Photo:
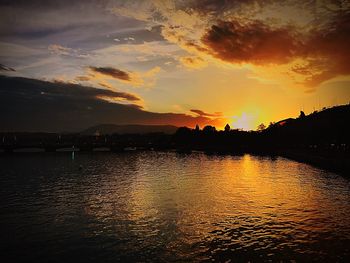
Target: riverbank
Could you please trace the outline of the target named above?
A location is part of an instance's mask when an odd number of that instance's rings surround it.
[[[290,150],[286,150],[278,152],[278,155],[286,158],[305,163],[324,169],[330,171],[335,172],[344,176],[349,177],[350,173],[350,158],[348,155],[344,154],[325,155],[319,154],[312,152],[298,150],[292,149],[288,149]]]

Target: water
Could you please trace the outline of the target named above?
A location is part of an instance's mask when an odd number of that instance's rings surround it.
[[[18,154],[0,157],[1,258],[7,261],[77,261],[84,262],[149,261],[227,261],[292,261],[345,261],[350,259],[350,181],[335,174],[286,159],[250,156],[210,156],[200,153],[188,155],[160,152],[134,152],[121,154],[103,153],[84,154],[77,152],[73,161],[69,153],[45,154]]]

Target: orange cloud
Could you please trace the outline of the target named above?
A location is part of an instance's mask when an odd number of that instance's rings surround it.
[[[350,54],[349,50],[350,42],[350,12],[345,14],[336,16],[332,21],[320,28],[311,30],[302,34],[293,26],[275,28],[267,25],[260,21],[256,21],[244,24],[237,21],[222,21],[208,29],[201,39],[207,49],[207,53],[221,60],[233,63],[248,63],[258,65],[274,64],[279,65],[291,63],[298,59],[303,61],[303,64],[294,64],[290,69],[290,73],[304,77],[302,83],[309,87],[314,87],[328,80],[341,75],[346,75],[350,73]]]
[[[74,78],[76,79],[74,80],[79,81],[89,81],[91,78],[87,76],[78,76]]]
[[[208,63],[203,59],[201,57],[193,56],[188,56],[186,57],[180,57],[179,59],[181,63],[185,66],[189,68],[196,69],[202,68],[207,66]]]
[[[116,5],[113,12],[126,16],[130,16],[140,20],[156,24],[161,28],[162,36],[168,41],[177,45],[186,51],[192,56],[200,57],[210,63],[223,61],[234,64],[250,64],[254,66],[272,67],[275,73],[281,75],[281,79],[288,78],[288,82],[295,86],[315,87],[324,82],[341,75],[349,75],[349,56],[348,47],[350,43],[350,6],[348,1],[286,1],[266,0],[224,1],[214,0],[192,1],[160,1],[156,0],[144,1],[131,1]],[[188,59],[182,59],[182,63],[186,66],[192,67],[197,64]],[[262,68],[251,67],[258,76]],[[213,59],[207,59],[209,54]],[[303,65],[296,65],[301,61]]]
[[[259,21],[255,21],[247,24],[242,24],[236,21],[220,21],[217,25],[213,25],[205,34],[202,38],[202,43],[206,45],[210,54],[217,58],[227,61],[235,63],[249,62],[258,64],[275,63],[286,63],[294,57],[300,45],[294,36],[292,30],[289,28],[284,28],[274,29],[266,25]]]
[[[211,117],[221,117],[222,115],[222,113],[220,112],[216,112],[212,114],[204,112],[204,111],[196,109],[191,109],[190,111],[198,115],[198,116]]]

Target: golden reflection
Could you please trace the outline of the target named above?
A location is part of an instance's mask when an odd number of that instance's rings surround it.
[[[254,239],[262,235],[275,235],[276,231],[282,236],[295,230],[296,225],[305,231],[314,231],[318,226],[312,221],[324,216],[332,216],[328,213],[337,213],[332,207],[332,198],[322,204],[324,211],[320,211],[320,202],[324,197],[324,193],[318,190],[324,186],[315,173],[309,166],[280,158],[258,157],[247,155],[240,157],[225,156],[223,157],[194,154],[190,156],[178,156],[174,153],[158,153],[150,156],[142,156],[132,162],[133,172],[127,174],[124,178],[108,175],[98,187],[99,191],[89,197],[86,204],[89,214],[102,222],[110,221],[115,223],[122,221],[133,229],[135,233],[154,235],[158,233],[168,233],[177,243],[180,239],[185,245],[199,242],[213,233],[226,228],[231,229],[231,234],[241,227],[247,228],[247,235]],[[260,232],[250,232],[256,227],[260,227]],[[321,226],[325,228],[333,228],[330,224]],[[271,226],[282,226],[278,231]],[[94,208],[95,204],[99,206]]]

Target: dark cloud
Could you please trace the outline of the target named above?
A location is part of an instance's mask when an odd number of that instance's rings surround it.
[[[349,50],[350,44],[350,9],[346,12],[338,12],[334,19],[321,30],[314,30],[311,32],[311,36],[307,41],[305,45],[305,50],[303,54],[308,59],[308,63],[303,67],[299,69],[299,73],[308,76],[307,83],[310,86],[315,86],[325,81],[337,76],[350,74],[350,54]],[[300,72],[303,68],[306,72]],[[308,74],[307,70],[312,71]]]
[[[211,27],[202,38],[202,42],[208,47],[209,53],[216,57],[226,61],[237,63],[248,62],[260,64],[273,63],[285,63],[289,61],[295,56],[300,44],[294,35],[292,29],[287,27],[274,29],[268,26],[259,21],[255,21],[247,24],[242,24],[236,21],[220,21],[219,23]]]
[[[207,50],[202,51],[222,60],[234,63],[250,63],[259,65],[268,64],[283,64],[288,63],[297,59],[303,59],[303,63],[292,68],[292,72],[305,76],[305,81],[302,83],[312,87],[316,86],[325,81],[340,75],[348,75],[350,72],[350,54],[349,50],[350,42],[350,12],[341,11],[333,13],[333,19],[329,22],[319,27],[302,34],[297,32],[296,27],[290,26],[275,28],[260,21],[256,21],[243,24],[236,21],[221,21],[209,28],[203,36],[201,40]]]
[[[139,97],[133,94],[124,92],[113,91],[114,95],[115,94],[118,94],[117,98],[120,98],[125,99],[129,101],[139,101],[140,99]],[[113,90],[113,87],[110,85],[106,83],[99,83],[99,85],[108,89],[112,89]],[[140,107],[139,105],[138,107]]]
[[[93,125],[106,123],[115,124],[170,124],[178,126],[188,126],[192,127],[198,124],[202,126],[209,124],[222,126],[222,120],[209,118],[202,116],[195,117],[183,114],[167,113],[156,113],[143,110],[137,105],[128,105],[115,103],[111,103],[99,97],[119,98],[124,94],[107,90],[97,89],[74,84],[55,82],[50,82],[32,79],[0,76],[0,115],[1,131],[49,131],[53,132],[66,131],[80,131]]]
[[[197,115],[207,117],[221,117],[222,115],[222,113],[220,112],[216,112],[212,114],[204,112],[204,111],[196,109],[191,109],[190,111],[197,114]]]
[[[2,64],[0,64],[0,71],[10,71],[14,72],[16,70],[10,67],[8,67]]]
[[[131,81],[131,77],[128,72],[123,71],[115,68],[109,67],[95,67],[91,66],[88,68],[94,72],[99,73],[118,79],[127,81]]]

